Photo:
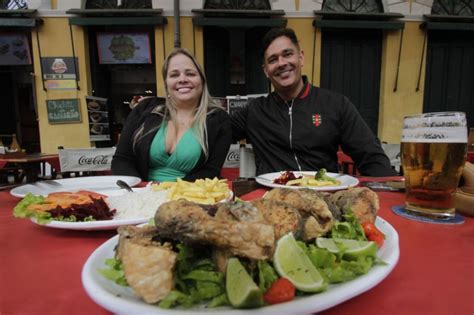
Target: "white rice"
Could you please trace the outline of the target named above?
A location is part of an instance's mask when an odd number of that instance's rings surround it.
[[[111,210],[116,209],[117,211],[114,217],[115,220],[120,219],[150,218],[154,216],[156,211],[160,205],[168,200],[167,191],[152,191],[147,189],[139,192],[126,192],[125,194],[117,196],[109,196],[106,200]]]

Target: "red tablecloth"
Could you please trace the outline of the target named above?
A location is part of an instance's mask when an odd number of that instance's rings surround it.
[[[465,314],[470,315],[474,313],[474,218],[465,217],[465,224],[452,226],[430,224],[407,220],[392,213],[390,207],[403,203],[404,197],[401,193],[379,192],[381,208],[379,215],[393,225],[400,235],[400,259],[398,264],[387,278],[371,290],[325,312],[322,314],[339,314]],[[51,229],[33,224],[27,220],[13,218],[11,214],[13,208],[18,201],[7,192],[0,192],[0,245],[1,251],[0,288],[0,314],[49,314],[109,314],[89,298],[82,287],[81,272],[84,263],[91,253],[101,244],[116,233],[112,231],[72,231]],[[258,198],[264,193],[265,189],[259,189],[243,197],[245,199]]]

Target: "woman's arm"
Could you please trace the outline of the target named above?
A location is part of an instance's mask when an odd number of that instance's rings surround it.
[[[141,177],[137,165],[137,157],[133,149],[133,138],[135,132],[143,122],[144,118],[144,112],[143,110],[146,104],[138,104],[128,116],[123,127],[117,147],[117,148],[112,161],[112,175],[123,175]]]
[[[203,165],[194,169],[183,178],[184,180],[193,181],[200,178],[210,178],[219,177],[223,165],[231,144],[232,142],[232,131],[230,119],[227,113],[222,110],[217,110],[214,118],[209,118],[208,129],[208,135],[209,155],[207,161],[205,161]]]

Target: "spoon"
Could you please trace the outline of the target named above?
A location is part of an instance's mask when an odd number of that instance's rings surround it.
[[[125,189],[130,192],[133,192],[133,189],[125,182],[121,180],[117,180],[116,184],[120,187],[120,188]]]

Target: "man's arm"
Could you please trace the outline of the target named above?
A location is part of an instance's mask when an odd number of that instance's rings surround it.
[[[391,166],[388,158],[382,148],[379,140],[374,134],[362,118],[353,104],[344,96],[344,103],[341,109],[341,147],[344,152],[351,156],[355,163],[361,175],[370,176],[390,176],[399,175]]]

